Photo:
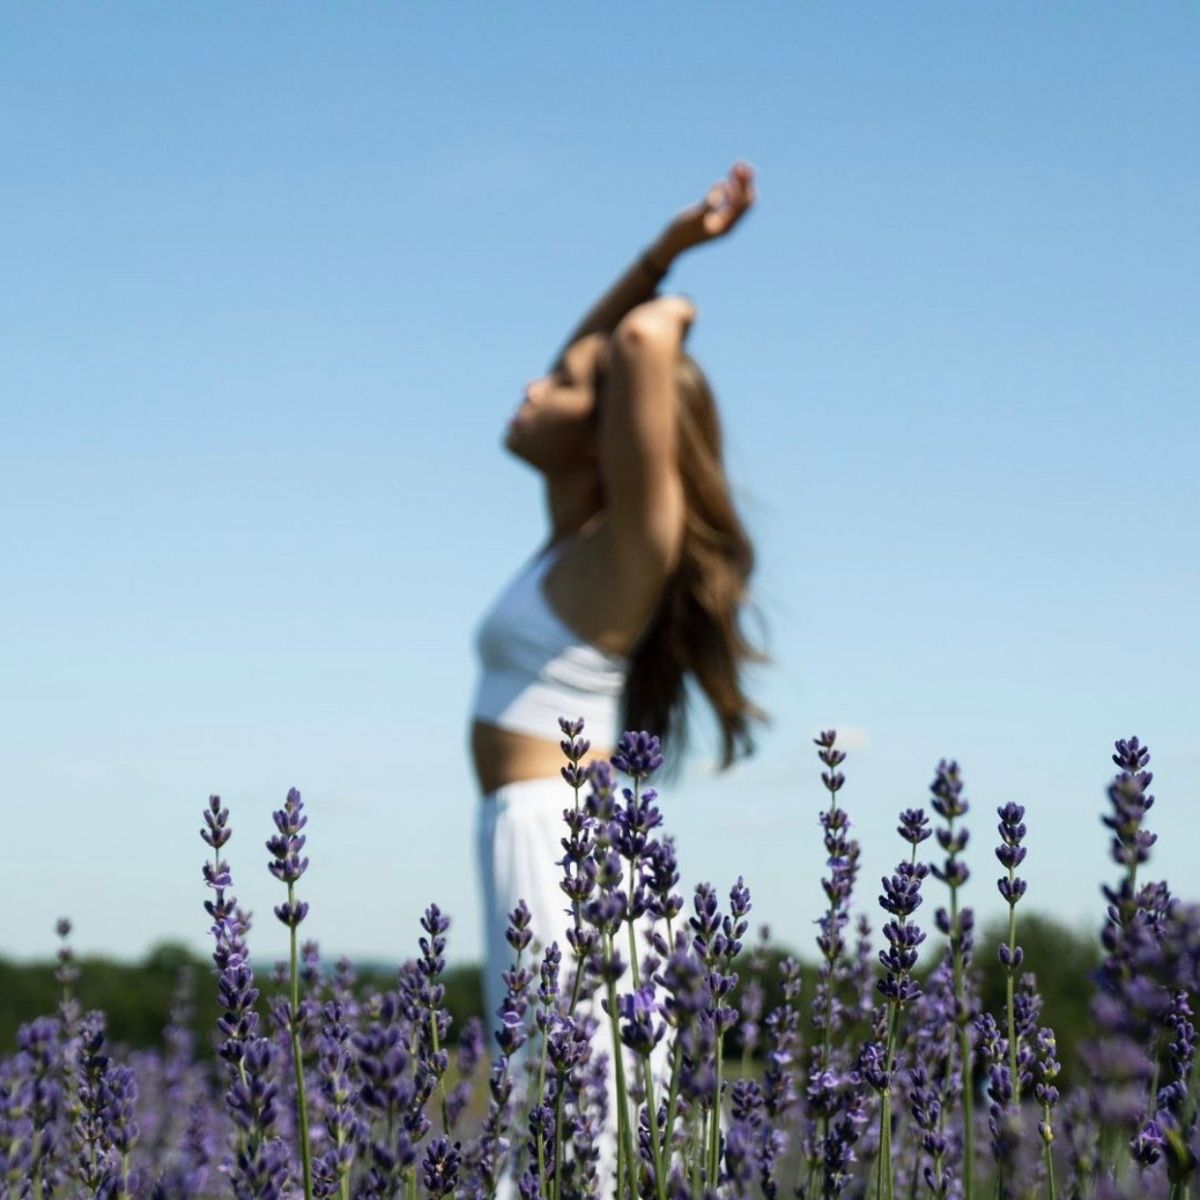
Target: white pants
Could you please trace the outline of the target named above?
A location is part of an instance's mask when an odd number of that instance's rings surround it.
[[[478,851],[484,910],[485,967],[484,986],[490,1051],[497,1051],[492,1033],[498,1024],[497,1012],[506,993],[501,973],[512,965],[516,954],[506,940],[507,915],[523,899],[531,914],[530,928],[535,942],[544,947],[556,940],[562,955],[561,980],[565,980],[574,960],[565,936],[572,923],[569,901],[559,886],[562,875],[562,839],[568,835],[562,811],[574,803],[573,790],[559,777],[548,777],[508,783],[482,799],[478,824]],[[600,1020],[592,1054],[605,1053],[609,1062],[607,1123],[599,1133],[598,1196],[612,1195],[616,1161],[616,1082],[611,1025],[608,1015],[598,1007],[592,1013]],[[662,1038],[652,1057],[656,1101],[662,1103],[668,1072],[668,1037]],[[503,1200],[516,1195],[515,1180],[505,1179],[496,1198]],[[637,1062],[631,1052],[624,1052],[626,1079],[632,1081]],[[632,989],[629,967],[617,986],[618,992]],[[623,958],[628,962],[628,948],[624,936],[618,944]],[[536,990],[537,962],[531,960],[527,949],[525,960],[534,972]],[[638,957],[648,952],[639,938]],[[523,1139],[527,1131],[518,1130],[516,1136]]]

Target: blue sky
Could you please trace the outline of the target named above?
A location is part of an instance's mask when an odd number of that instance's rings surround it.
[[[851,748],[844,798],[864,842],[864,891],[899,858],[895,812],[924,801],[939,757],[959,759],[974,807],[973,904],[995,914],[994,807],[1011,799],[1028,805],[1030,905],[1094,928],[1107,865],[1100,813],[1112,739],[1138,733],[1154,752],[1158,870],[1187,894],[1200,783],[1197,324],[1200,308],[1200,10],[1185,4],[850,4],[9,6],[0,19],[0,503],[1,783],[6,814],[0,954],[45,956],[60,912],[75,917],[79,948],[132,957],[167,937],[205,947],[198,818],[210,791],[232,808],[237,893],[264,918],[277,898],[262,843],[290,785],[310,806],[310,931],[328,952],[398,959],[414,949],[419,911],[432,898],[452,913],[451,954],[471,960],[480,949],[471,829],[477,800],[465,753],[473,626],[494,593],[544,535],[538,482],[499,448],[504,421],[578,314],[672,214],[742,157],[758,169],[761,204],[731,238],[678,263],[668,282],[700,305],[691,343],[723,406],[731,477],[761,558],[755,586],[774,661],[754,686],[774,719],[753,762],[714,777],[712,728],[702,718],[690,771],[662,796],[687,881],[748,878],[759,919],[804,950],[820,907],[816,730],[838,726]],[[251,948],[274,958],[284,938],[263,919]]]

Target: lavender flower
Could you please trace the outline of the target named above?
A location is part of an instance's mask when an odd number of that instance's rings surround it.
[[[632,787],[617,789],[610,763],[583,768],[582,724],[563,721],[564,751],[576,771],[577,803],[565,813],[563,893],[573,913],[567,940],[525,957],[533,942],[528,907],[517,905],[507,932],[514,949],[487,1078],[491,1102],[477,1135],[455,1142],[485,1052],[483,1023],[468,1022],[457,1044],[460,1080],[449,1096],[450,1027],[444,985],[447,919],[436,905],[424,911],[419,956],[401,966],[391,989],[358,998],[348,962],[324,974],[315,942],[297,943],[306,908],[293,893],[304,872],[305,817],[296,792],[276,817],[271,869],[290,891],[278,913],[293,945],[271,1008],[279,1028],[264,1036],[258,985],[248,959],[249,916],[237,906],[228,862],[229,814],[215,795],[204,812],[205,877],[219,1008],[216,1080],[196,1057],[186,980],[173,1001],[163,1052],[110,1050],[101,1015],[80,1012],[67,921],[59,929],[57,1014],[19,1027],[13,1052],[0,1056],[0,1194],[19,1200],[49,1200],[76,1192],[106,1200],[210,1200],[223,1188],[235,1200],[296,1200],[307,1182],[321,1200],[392,1200],[403,1194],[498,1200],[507,1167],[520,1196],[575,1200],[600,1194],[609,1064],[592,1046],[600,1024],[581,999],[602,985],[623,1061],[638,1061],[620,1101],[620,1192],[648,1200],[764,1195],[764,1200],[865,1198],[870,1162],[885,1200],[963,1200],[973,1184],[970,1111],[974,1054],[982,1063],[998,1200],[1055,1193],[1064,1167],[1070,1200],[1187,1196],[1197,1172],[1195,997],[1200,993],[1200,910],[1142,874],[1152,849],[1149,753],[1136,739],[1117,743],[1106,824],[1121,877],[1104,890],[1107,910],[1093,1011],[1100,1034],[1086,1049],[1090,1085],[1069,1089],[1034,977],[1024,967],[1014,923],[998,955],[1008,981],[1006,1014],[980,1014],[970,970],[974,923],[958,892],[968,879],[962,784],[956,764],[941,762],[931,789],[940,857],[933,872],[951,891],[935,922],[948,944],[919,988],[914,973],[923,935],[914,922],[926,869],[915,857],[932,833],[922,809],[900,814],[907,859],[882,884],[887,921],[878,973],[863,919],[852,948],[846,933],[859,852],[839,800],[846,782],[832,731],[818,739],[829,806],[822,819],[828,865],[810,1049],[800,1051],[797,964],[782,966],[783,1002],[762,1018],[763,945],[756,950],[739,1017],[734,1008],[736,966],[752,907],[740,877],[725,909],[712,886],[698,887],[684,929],[677,858],[646,780],[656,753],[644,735],[627,734],[617,764],[634,771]],[[1010,919],[1024,894],[1025,810],[1001,806],[998,856]],[[723,1036],[740,1019],[744,1062],[759,1042],[764,1053],[762,1077],[725,1078]],[[644,1062],[657,1047],[672,1059],[668,1085],[657,1094]],[[630,985],[618,943],[640,917],[657,924],[629,944]],[[440,1089],[443,1128],[432,1137],[428,1103]],[[300,1088],[311,1102],[309,1131],[300,1131]],[[875,1137],[872,1092],[879,1095],[880,1123]]]
[[[584,906],[583,917],[595,927],[599,942],[591,965],[607,991],[603,1008],[608,1015],[614,1055],[618,1136],[618,1179],[627,1176],[630,1188],[637,1190],[636,1117],[629,1116],[626,1101],[645,1099],[649,1110],[648,1137],[651,1160],[647,1167],[661,1193],[665,1169],[660,1140],[660,1125],[648,1052],[638,1055],[639,1076],[627,1081],[620,1018],[623,1006],[628,1012],[630,1001],[618,1002],[616,985],[626,968],[615,942],[621,924],[625,924],[634,996],[653,986],[652,980],[657,961],[646,963],[647,980],[643,980],[634,923],[645,916],[672,911],[673,852],[663,852],[653,833],[663,823],[655,791],[642,785],[663,763],[658,737],[633,731],[621,735],[611,765],[631,776],[634,786],[621,789],[622,803],[615,801],[613,782],[605,764],[594,764],[587,811],[594,825],[597,894]],[[646,1024],[635,998],[636,1017],[626,1020],[626,1034],[641,1047],[657,1044],[654,1023]],[[651,936],[651,945],[661,952],[666,946]]]
[[[931,1086],[928,1074],[924,1067],[917,1065],[912,1068],[910,1107],[914,1123],[920,1131],[920,1147],[931,1161],[924,1169],[923,1178],[932,1195],[938,1200],[946,1200],[951,1188],[952,1177],[944,1165],[949,1143],[943,1132],[941,1098],[937,1090]]]
[[[1150,1112],[1130,1144],[1131,1152],[1140,1165],[1147,1168],[1165,1156],[1173,1193],[1184,1188],[1197,1167],[1197,1157],[1192,1145],[1197,1119],[1196,1106],[1190,1102],[1190,1087],[1196,1047],[1196,1034],[1188,994],[1181,989],[1172,994],[1170,1008],[1164,1023],[1171,1032],[1165,1055],[1161,1081]]]
[[[959,891],[969,879],[969,869],[961,857],[969,843],[969,830],[955,824],[969,812],[969,804],[963,794],[963,783],[957,761],[939,761],[931,787],[931,808],[946,823],[935,830],[938,844],[946,856],[941,867],[932,866],[932,874],[947,886],[950,894],[949,910],[940,907],[935,915],[936,928],[948,938],[947,950],[953,977],[953,1010],[951,1015],[957,1031],[959,1065],[963,1111],[963,1185],[965,1200],[971,1200],[974,1184],[974,1102],[973,1051],[970,1038],[970,1023],[973,1012],[968,975],[972,955],[974,916],[971,908],[959,908]]]
[[[493,1063],[489,1079],[490,1105],[479,1139],[469,1152],[468,1159],[487,1195],[492,1195],[511,1165],[509,1129],[516,1097],[511,1068],[512,1060],[526,1043],[529,1034],[526,1014],[529,1006],[528,995],[534,976],[523,964],[524,951],[532,940],[530,911],[522,899],[508,916],[506,938],[517,954],[514,965],[502,974],[507,991],[495,1015],[500,1020],[493,1035],[501,1054]]]
[[[889,947],[878,955],[886,973],[876,986],[887,1007],[886,1039],[882,1051],[877,1042],[867,1046],[860,1057],[859,1068],[867,1082],[880,1096],[880,1145],[876,1195],[893,1193],[891,1122],[892,1082],[895,1070],[894,1054],[903,1009],[921,996],[921,989],[912,976],[924,934],[909,918],[921,904],[921,885],[928,872],[928,867],[916,861],[917,845],[928,836],[927,819],[922,810],[907,810],[901,817],[900,834],[912,847],[910,859],[899,863],[892,876],[883,878],[883,894],[879,898],[880,905],[894,918],[884,925],[883,932]]]
[[[461,1144],[456,1142],[451,1144],[448,1138],[440,1137],[431,1142],[422,1161],[422,1175],[424,1186],[432,1197],[440,1197],[452,1194],[457,1186],[459,1169],[462,1161]]]
[[[884,894],[878,898],[881,905],[894,919],[884,924],[883,932],[889,948],[879,952],[879,959],[887,973],[876,988],[887,1002],[902,1006],[912,1003],[921,995],[920,987],[911,976],[917,960],[919,946],[926,938],[918,926],[907,920],[922,903],[920,892],[921,884],[928,873],[928,868],[916,862],[901,862],[892,876],[883,878]]]
[[[1016,906],[1026,890],[1026,882],[1016,876],[1016,868],[1024,861],[1027,852],[1022,843],[1027,831],[1023,820],[1025,811],[1023,806],[1010,802],[996,809],[1000,819],[998,830],[1002,841],[994,853],[1008,873],[997,881],[1001,896],[1006,900],[1009,910],[1008,940],[997,948],[999,960],[1006,973],[1006,988],[1008,1023],[1009,1085],[1012,1089],[1012,1103],[1019,1105],[1021,1093],[1021,1078],[1018,1069],[1019,1046],[1017,1033],[1014,994],[1015,975],[1025,956],[1016,941]]]
[[[559,743],[568,763],[561,770],[562,777],[575,790],[575,808],[579,809],[579,791],[587,781],[588,775],[587,770],[579,765],[590,749],[590,741],[582,737],[584,722],[582,718],[571,721],[560,717],[559,725],[565,739]]]
[[[621,734],[616,751],[611,760],[613,765],[619,770],[635,779],[640,781],[648,778],[663,765],[660,740],[657,736],[644,732],[629,731]]]
[[[235,1147],[225,1167],[237,1197],[263,1196],[271,1199],[281,1196],[288,1174],[285,1151],[275,1132],[277,1087],[271,1080],[273,1049],[269,1040],[259,1035],[259,1017],[254,1007],[259,995],[249,963],[244,937],[249,924],[229,890],[233,884],[228,864],[220,855],[231,836],[227,810],[222,807],[219,796],[213,795],[205,812],[202,838],[213,850],[214,860],[203,864],[203,875],[214,896],[204,904],[213,922],[214,947],[213,959],[218,972],[218,1001],[222,1011],[217,1027],[223,1038],[217,1048],[231,1081],[225,1099],[237,1127]]]
[[[1048,1152],[1054,1138],[1051,1120],[1053,1110],[1059,1101],[1059,1088],[1054,1084],[1062,1067],[1055,1057],[1057,1045],[1053,1030],[1043,1027],[1038,1030],[1035,1042],[1036,1068],[1037,1080],[1034,1090],[1034,1094],[1043,1111],[1042,1121],[1039,1125],[1039,1133],[1047,1148],[1047,1166],[1052,1175],[1053,1168],[1052,1159]]]
[[[1160,972],[1164,934],[1171,924],[1172,901],[1164,884],[1137,885],[1138,867],[1147,861],[1154,838],[1144,827],[1145,816],[1155,799],[1146,792],[1152,780],[1149,750],[1135,738],[1116,741],[1113,759],[1120,771],[1107,788],[1112,812],[1101,819],[1113,833],[1109,852],[1124,873],[1118,884],[1101,888],[1107,903],[1107,918],[1100,937],[1106,954],[1096,975],[1098,990],[1091,1008],[1100,1035],[1083,1047],[1084,1057],[1094,1081],[1091,1097],[1091,1125],[1105,1125],[1130,1139],[1154,1117],[1155,1099],[1148,1087],[1155,1072],[1154,1056],[1147,1052],[1151,1039],[1161,1035],[1169,1001],[1168,981]],[[1142,1153],[1151,1157],[1153,1139],[1161,1129],[1156,1127]],[[1108,1166],[1102,1153],[1095,1164],[1096,1171]],[[1102,1144],[1105,1149],[1113,1144],[1111,1137]]]
[[[267,847],[273,858],[268,865],[272,874],[288,886],[288,903],[275,907],[275,916],[293,932],[307,915],[308,905],[294,902],[294,886],[308,868],[309,860],[300,856],[307,839],[300,831],[308,824],[299,791],[293,788],[288,791],[284,807],[272,814],[277,833],[268,840]]]
[[[998,1176],[998,1189],[1002,1198],[1014,1194],[1013,1179],[1016,1167],[1016,1157],[1022,1137],[1020,1110],[1016,1104],[1012,1077],[1009,1067],[998,1061],[994,1061],[989,1072],[988,1094],[991,1100],[989,1111],[989,1127],[992,1138],[992,1150]]]
[[[767,1015],[767,1050],[764,1074],[764,1105],[769,1118],[779,1119],[791,1109],[796,1100],[795,1083],[791,1066],[794,1060],[798,1040],[799,1020],[798,1003],[801,987],[800,965],[790,955],[780,964],[782,1003]]]
[[[829,806],[821,815],[828,874],[821,882],[829,906],[818,922],[817,946],[823,956],[811,1009],[813,1026],[821,1032],[821,1041],[813,1043],[806,1096],[809,1115],[820,1119],[820,1134],[806,1138],[809,1192],[819,1171],[825,1176],[825,1196],[830,1197],[842,1172],[827,1170],[834,1148],[831,1137],[837,1139],[837,1158],[845,1153],[844,1139],[833,1124],[850,1093],[842,1094],[835,1069],[834,1040],[843,1023],[844,1005],[838,993],[850,976],[844,931],[850,917],[850,903],[857,875],[860,852],[859,843],[848,835],[851,823],[846,810],[838,806],[838,795],[845,783],[845,774],[837,769],[846,759],[845,752],[836,748],[836,730],[827,730],[814,740],[824,769],[820,775],[828,796]]]
[[[897,831],[904,840],[910,843],[914,848],[932,835],[932,831],[929,827],[929,820],[923,809],[911,809],[901,812],[900,821]]]
[[[1144,818],[1154,803],[1154,797],[1146,793],[1154,775],[1145,769],[1150,759],[1150,752],[1135,736],[1128,740],[1117,740],[1112,761],[1121,769],[1107,791],[1113,812],[1102,818],[1103,824],[1112,831],[1111,852],[1114,861],[1128,869],[1131,888],[1136,876],[1136,867],[1147,860],[1157,836],[1143,829]]]
[[[286,1014],[286,1025],[290,1032],[296,1092],[296,1112],[300,1143],[305,1200],[313,1200],[312,1157],[304,1065],[302,1015],[299,990],[300,980],[298,959],[297,930],[307,913],[308,905],[295,899],[295,885],[308,868],[308,859],[300,856],[307,840],[302,831],[307,824],[300,792],[292,787],[288,792],[283,808],[272,813],[277,832],[265,843],[273,858],[268,867],[272,874],[287,885],[287,901],[274,909],[275,915],[289,929],[291,998]]]
[[[674,919],[681,913],[684,903],[683,896],[674,891],[680,880],[674,838],[667,836],[652,843],[645,857],[645,885],[649,894],[647,909],[657,919],[664,921],[667,927],[666,941],[672,940]]]
[[[346,1007],[341,1001],[336,999],[323,1006],[324,1020],[319,1045],[320,1094],[324,1104],[325,1135],[331,1145],[313,1162],[314,1193],[322,1197],[331,1197],[340,1191],[347,1195],[356,1146],[365,1137],[366,1127],[355,1111],[359,1090],[353,1078],[353,1057],[351,1051],[351,1030],[346,1021]]]
[[[449,1055],[445,1048],[450,1029],[450,1013],[444,1008],[445,988],[440,980],[445,967],[446,933],[451,923],[435,903],[426,908],[421,921],[424,934],[419,940],[421,956],[417,963],[418,973],[414,978],[416,988],[414,1016],[418,1034],[418,1084],[432,1093],[435,1089],[440,1091],[443,1133],[449,1133],[451,1126],[443,1080],[449,1065]]]
[[[80,1058],[78,1112],[74,1127],[74,1137],[77,1150],[72,1174],[95,1195],[118,1198],[130,1196],[129,1157],[138,1132],[133,1116],[136,1084],[129,1068],[115,1065],[104,1051],[105,1035],[103,1014],[94,1011],[84,1018],[80,1030]]]

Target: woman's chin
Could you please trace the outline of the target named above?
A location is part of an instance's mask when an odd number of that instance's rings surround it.
[[[511,454],[522,461],[529,462],[528,449],[524,444],[518,422],[514,421],[509,423],[504,432],[502,439],[502,443],[505,449]]]

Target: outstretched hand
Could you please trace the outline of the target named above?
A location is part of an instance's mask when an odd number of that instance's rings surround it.
[[[701,202],[684,209],[671,222],[666,235],[681,249],[701,244],[729,233],[755,202],[756,194],[753,167],[739,160],[730,170],[727,178],[716,181]]]

